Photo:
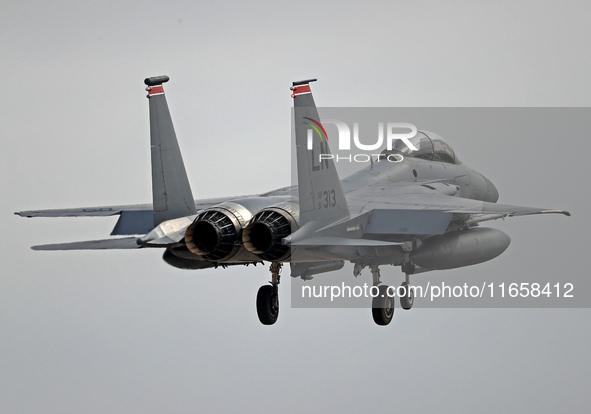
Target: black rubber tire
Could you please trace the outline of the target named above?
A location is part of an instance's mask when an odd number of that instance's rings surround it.
[[[374,321],[377,325],[384,326],[389,324],[393,318],[395,306],[395,302],[394,297],[387,295],[388,286],[384,285],[378,286],[379,290],[378,296],[374,297],[372,301],[372,314]]]
[[[271,285],[263,285],[258,291],[256,302],[257,312],[258,317],[261,323],[265,325],[273,325],[277,320],[279,312],[279,304],[277,288]]]
[[[410,310],[412,307],[414,303],[414,292],[413,290],[408,288],[408,285],[404,281],[401,285],[401,287],[406,285],[407,289],[407,295],[403,296],[400,296],[400,303],[401,307],[405,310]]]

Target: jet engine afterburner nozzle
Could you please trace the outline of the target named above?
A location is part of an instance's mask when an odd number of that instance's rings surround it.
[[[224,202],[201,212],[187,229],[185,233],[185,243],[190,252],[203,257],[203,259],[215,262],[242,261],[250,261],[257,260],[256,256],[241,247],[242,230],[252,215],[251,211],[243,205],[235,202]]]
[[[185,242],[189,250],[193,253],[204,257],[205,259],[214,261],[223,260],[231,254],[235,244],[239,230],[228,214],[220,210],[211,209],[201,213],[187,229],[185,235]]]
[[[242,235],[242,241],[245,248],[252,253],[256,254],[260,259],[267,261],[282,261],[290,257],[291,253],[290,246],[282,244],[282,239],[291,234],[297,227],[298,212],[291,203],[283,203],[264,209],[256,214],[245,228]]]

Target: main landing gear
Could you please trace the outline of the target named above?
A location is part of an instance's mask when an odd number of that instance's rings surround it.
[[[377,325],[384,326],[389,324],[393,318],[395,307],[395,297],[397,294],[400,298],[400,305],[403,309],[407,310],[411,309],[414,303],[414,290],[410,288],[410,276],[414,271],[412,264],[407,265],[403,265],[402,269],[405,274],[405,280],[397,290],[390,286],[385,285],[381,285],[381,280],[379,267],[375,265],[370,266],[374,286],[378,288],[378,294],[372,300],[372,314],[374,321]],[[259,288],[256,300],[257,314],[261,323],[265,325],[271,325],[276,322],[279,314],[279,307],[278,286],[280,282],[280,272],[283,264],[279,262],[272,262],[269,269],[272,277],[269,285],[264,285]],[[363,265],[356,265],[354,271],[356,275],[360,274]]]
[[[388,292],[390,287],[386,285],[378,285],[381,284],[379,266],[370,266],[373,280],[373,286],[377,286],[379,291],[377,296],[374,297],[372,301],[372,315],[375,323],[382,326],[388,325],[393,318],[395,305],[394,299],[392,292]]]
[[[410,310],[414,303],[414,290],[410,288],[410,284],[409,277],[413,270],[408,268],[403,268],[405,275],[405,280],[401,285],[399,289],[395,291],[394,288],[386,285],[381,285],[379,266],[374,265],[370,267],[373,281],[373,286],[378,286],[378,295],[373,298],[372,303],[372,314],[374,321],[377,325],[384,326],[389,324],[393,318],[395,306],[395,293],[400,297],[400,305],[405,310]]]
[[[278,285],[280,282],[280,274],[282,263],[278,262],[272,262],[270,268],[271,274],[272,276],[271,285],[264,285],[259,288],[256,301],[257,313],[260,322],[265,325],[273,325],[277,320],[279,311]]]

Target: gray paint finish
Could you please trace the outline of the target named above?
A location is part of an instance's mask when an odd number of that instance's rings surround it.
[[[195,197],[254,194],[289,182],[289,80],[318,75],[317,104],[381,106],[590,106],[589,4],[584,2],[450,2],[376,2],[370,7],[360,2],[244,3],[169,2],[164,6],[116,2],[6,2],[2,15],[3,94],[1,131],[2,237],[0,399],[4,412],[46,412],[125,413],[281,411],[285,413],[382,411],[441,412],[582,412],[590,405],[589,309],[396,309],[395,326],[384,330],[372,325],[366,309],[289,310],[289,283],[282,285],[282,316],[274,328],[258,327],[252,304],[257,284],[269,280],[264,266],[182,272],[163,263],[157,251],[48,253],[28,250],[29,245],[107,236],[117,218],[24,220],[12,215],[15,210],[72,205],[133,204],[150,200],[150,181],[146,101],[137,81],[156,73],[170,73],[169,102]],[[585,213],[591,206],[584,182],[589,174],[589,142],[568,134],[562,143],[537,130],[532,134],[488,134],[469,125],[461,134],[440,133],[454,146],[462,160],[474,165],[499,187],[502,203],[561,207],[573,211],[573,217],[528,218],[493,222],[494,226],[510,234],[514,242],[504,254],[487,264],[420,276],[433,282],[463,278],[489,282],[504,274],[519,282],[544,276],[563,281],[588,272],[583,252],[591,227]],[[221,149],[220,161],[241,167],[239,176],[211,178],[211,151]],[[400,276],[394,269],[383,273],[386,281],[400,283]],[[251,132],[231,140],[240,127]],[[262,150],[268,156],[264,165],[257,161]]]

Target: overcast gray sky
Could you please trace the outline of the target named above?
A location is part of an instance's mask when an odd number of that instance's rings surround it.
[[[589,3],[581,1],[411,2],[294,2],[104,1],[3,2],[0,17],[0,86],[1,188],[0,217],[3,270],[0,279],[0,411],[12,413],[84,413],[238,412],[268,409],[287,413],[389,410],[423,412],[577,412],[590,405],[589,309],[397,309],[393,323],[385,328],[375,327],[368,309],[290,309],[288,276],[281,285],[281,314],[276,326],[260,326],[254,305],[257,288],[270,278],[265,266],[185,272],[165,265],[158,250],[111,252],[32,252],[30,245],[108,237],[115,219],[21,219],[11,214],[19,210],[150,202],[149,128],[143,78],[167,73],[167,97],[196,198],[260,192],[290,184],[290,81],[315,77],[314,94],[319,106],[591,106]],[[497,142],[446,138],[464,162],[482,172],[498,186],[502,202],[572,210],[573,217],[530,217],[494,224],[512,237],[511,247],[500,258],[474,267],[424,275],[435,282],[476,273],[492,281],[500,274],[528,280],[539,273],[564,281],[588,271],[585,258],[589,234],[588,137],[557,137],[552,142],[502,136]],[[399,268],[382,271],[388,284],[401,283]]]

